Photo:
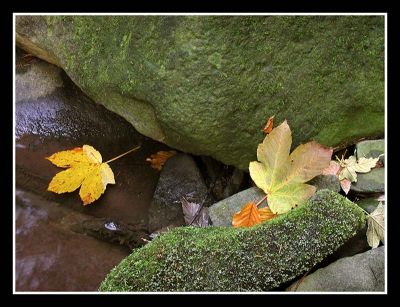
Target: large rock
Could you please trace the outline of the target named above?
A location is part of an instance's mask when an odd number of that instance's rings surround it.
[[[304,205],[272,220],[249,228],[215,227],[198,228],[192,227],[180,227],[160,236],[144,247],[134,252],[112,270],[100,286],[99,291],[264,291],[272,289],[307,271],[338,248],[356,233],[365,223],[365,215],[359,207],[337,193],[327,190],[322,190],[317,193],[315,198]]]
[[[343,146],[363,137],[384,135],[384,16],[75,16],[16,16],[16,40],[18,45],[31,53],[63,68],[67,73],[91,98],[124,117],[140,132],[180,150],[197,154],[209,155],[225,163],[245,169],[250,161],[255,159],[257,144],[264,138],[261,129],[269,115],[276,114],[276,123],[287,119],[293,131],[294,145],[313,139],[330,146]]]
[[[185,224],[182,208],[182,201],[185,199],[190,202],[201,204],[204,200],[204,205],[208,206],[211,200],[209,197],[208,191],[200,172],[193,158],[186,154],[180,153],[168,159],[163,167],[149,210],[149,231],[152,232],[160,229],[164,227],[173,227],[180,226]]]
[[[297,291],[311,291],[315,292],[334,291],[342,292],[349,291],[355,292],[362,291],[385,291],[385,265],[384,248],[383,246],[352,257],[343,258],[335,262],[324,268],[318,270],[310,275],[305,277],[298,286]]]

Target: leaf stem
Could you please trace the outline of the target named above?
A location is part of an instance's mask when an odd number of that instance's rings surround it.
[[[267,193],[261,200],[257,202],[256,207],[258,207],[263,201],[267,199],[268,195]]]
[[[130,151],[128,151],[113,158],[103,163],[109,163],[118,159],[140,148],[142,146],[138,146],[134,148],[129,150]]]

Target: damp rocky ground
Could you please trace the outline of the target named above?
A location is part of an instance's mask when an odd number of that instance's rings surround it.
[[[16,78],[15,130],[16,184],[15,205],[16,233],[16,291],[97,291],[109,272],[131,253],[161,235],[180,226],[193,225],[230,227],[232,216],[245,202],[262,197],[260,190],[253,186],[248,173],[205,156],[196,156],[181,152],[167,160],[161,172],[151,168],[146,158],[161,150],[172,150],[168,146],[141,135],[125,119],[94,102],[81,91],[61,69],[17,49]],[[269,290],[276,291],[383,291],[384,247],[371,251],[366,240],[366,227],[361,227],[332,253],[300,275],[286,280]],[[96,202],[88,206],[82,206],[77,192],[58,195],[47,191],[47,186],[53,176],[60,170],[44,158],[55,152],[80,146],[90,144],[101,152],[105,161],[140,144],[141,149],[110,164],[115,174],[116,184],[108,186],[105,194]],[[359,175],[357,184],[353,184],[347,198],[355,202],[366,211],[372,212],[384,195],[384,157],[379,166],[370,173]],[[359,156],[375,157],[384,152],[384,139],[370,140],[366,139],[335,153],[339,156],[355,154]],[[321,190],[328,189],[344,196],[336,176],[319,176],[312,181]],[[360,276],[349,282],[349,276]],[[351,285],[344,289],[344,280]]]
[[[154,208],[153,196],[161,173],[151,167],[145,158],[161,150],[171,150],[165,145],[140,134],[124,119],[88,98],[69,78],[61,69],[17,49],[16,66],[15,142],[16,174],[15,214],[16,224],[16,291],[95,291],[108,272],[133,250],[149,241],[151,232],[163,228],[168,220],[164,216],[152,214],[149,225],[149,208]],[[136,146],[142,146],[139,150],[111,163],[117,184],[108,186],[105,194],[96,203],[83,207],[77,192],[58,195],[47,191],[48,184],[53,176],[61,170],[44,158],[58,151],[79,147],[85,144],[90,144],[102,153],[103,160],[107,160]],[[244,173],[207,157],[196,157],[180,154],[176,157],[184,156],[187,165],[172,165],[166,167],[167,182],[176,185],[186,181],[181,194],[176,194],[174,201],[179,201],[184,194],[190,201],[208,194],[207,205],[232,194],[250,183]],[[173,216],[177,211],[170,207],[166,215]],[[171,166],[175,174],[167,175]],[[180,182],[176,182],[178,174],[182,174]]]

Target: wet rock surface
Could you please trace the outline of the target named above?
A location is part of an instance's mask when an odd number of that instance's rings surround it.
[[[121,246],[111,244],[71,231],[70,227],[89,217],[64,208],[61,204],[45,200],[38,195],[16,189],[16,209],[15,213],[16,221],[15,274],[17,291],[95,291],[101,281],[108,272],[125,257],[129,254],[129,250]]]
[[[149,231],[152,232],[164,227],[170,227],[185,225],[182,207],[182,203],[183,199],[192,202],[200,204],[204,202],[204,206],[208,206],[212,201],[210,197],[206,186],[199,170],[193,158],[186,154],[180,153],[168,159],[163,167],[153,198],[149,211]]]
[[[110,268],[116,265],[130,250],[128,246],[135,247],[141,238],[129,236],[135,233],[141,237],[145,234],[149,206],[155,189],[159,174],[145,162],[146,158],[159,150],[168,150],[167,146],[153,141],[141,135],[124,119],[95,103],[82,93],[61,69],[37,59],[26,63],[23,53],[19,49],[17,55],[15,121],[16,186],[32,206],[17,205],[16,223],[16,274],[17,280],[16,291],[42,290],[49,291],[69,290],[80,291],[96,290],[98,284]],[[44,158],[58,151],[82,146],[87,143],[99,150],[105,161],[141,144],[141,149],[109,164],[115,175],[116,185],[108,185],[105,193],[96,203],[83,207],[77,192],[58,195],[47,191],[47,186],[53,176],[61,170]],[[115,232],[102,227],[108,223],[125,226],[125,232]],[[33,223],[36,227],[28,227]]]

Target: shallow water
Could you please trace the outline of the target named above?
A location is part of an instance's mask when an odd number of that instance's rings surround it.
[[[157,151],[170,148],[141,135],[124,119],[93,102],[76,87],[62,70],[37,59],[33,64],[25,66],[16,73],[16,125],[15,129],[16,145],[15,151],[16,163],[16,207],[15,211],[16,225],[16,291],[95,291],[101,281],[113,266],[117,265],[130,251],[125,247],[108,243],[73,231],[71,225],[94,217],[120,221],[129,224],[147,223],[148,210],[159,175],[157,171],[149,167],[146,158]],[[107,190],[99,200],[87,206],[83,207],[77,191],[59,195],[47,191],[47,186],[53,176],[61,170],[44,158],[58,151],[81,146],[88,143],[99,150],[105,161],[141,144],[141,149],[111,163],[115,177],[116,185],[107,185]],[[20,52],[17,61],[22,61]]]

